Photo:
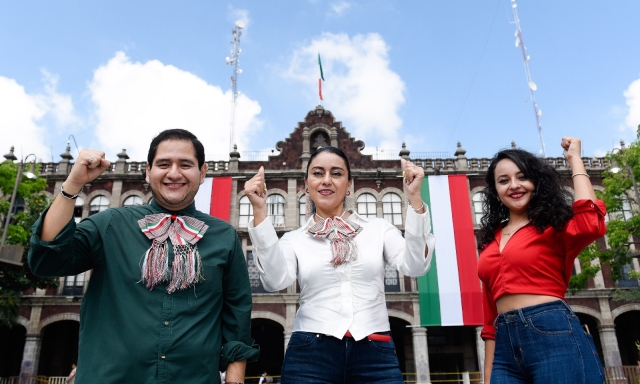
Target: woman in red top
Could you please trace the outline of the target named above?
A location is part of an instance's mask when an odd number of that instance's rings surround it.
[[[570,197],[561,185],[558,173],[541,158],[523,150],[513,149],[500,151],[492,160],[486,177],[487,185],[484,191],[485,214],[482,219],[479,240],[480,257],[478,265],[479,276],[483,283],[485,323],[482,333],[485,344],[485,383],[603,383],[603,372],[591,336],[584,331],[578,319],[564,299],[575,258],[582,249],[605,234],[604,203],[597,199],[581,158],[581,144],[579,139],[564,137],[561,144],[567,164],[571,167],[575,194],[573,206],[568,203]]]

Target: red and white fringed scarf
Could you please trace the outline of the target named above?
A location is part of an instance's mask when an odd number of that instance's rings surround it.
[[[334,267],[338,267],[340,265],[349,263],[358,258],[358,250],[354,239],[357,234],[361,232],[362,228],[358,225],[347,221],[338,215],[321,220],[308,229],[307,233],[312,236],[317,238],[326,237],[330,242],[332,253],[332,258],[331,262]]]
[[[183,289],[204,280],[201,257],[196,244],[202,237],[209,227],[204,222],[187,216],[177,216],[173,214],[154,214],[137,221],[141,230],[152,242],[151,247],[145,252],[142,262],[142,281],[151,290],[157,285],[169,279],[168,253],[167,237],[173,245],[174,257],[172,264],[171,277],[167,290],[169,293]]]

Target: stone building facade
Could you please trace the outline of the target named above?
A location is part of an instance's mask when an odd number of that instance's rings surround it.
[[[319,146],[330,145],[341,148],[350,159],[354,183],[347,203],[362,215],[387,218],[402,231],[407,205],[403,190],[399,158],[404,157],[423,167],[427,175],[466,174],[469,187],[469,199],[460,204],[470,204],[475,229],[483,212],[480,201],[491,153],[482,158],[469,158],[459,142],[452,156],[409,151],[410,145],[385,156],[361,154],[366,144],[351,136],[330,111],[319,106],[309,112],[288,137],[274,146],[278,152],[260,159],[245,160],[234,150],[226,160],[208,161],[208,177],[232,177],[229,222],[237,229],[247,260],[253,291],[252,336],[262,347],[261,361],[248,365],[248,375],[258,375],[265,370],[274,375],[279,374],[285,348],[290,336],[299,300],[299,287],[295,284],[279,292],[266,292],[261,286],[253,260],[252,249],[246,226],[251,217],[250,205],[243,193],[243,185],[261,166],[265,166],[270,216],[279,235],[299,227],[304,217],[305,201],[303,174],[312,152]],[[66,375],[77,358],[78,325],[80,304],[91,275],[90,271],[79,275],[60,278],[58,289],[27,291],[20,312],[20,326],[10,329],[0,328],[0,377],[23,375]],[[392,332],[402,370],[419,383],[450,379],[449,372],[480,372],[483,365],[484,345],[479,336],[480,327],[421,327],[417,282],[415,278],[399,275],[397,271],[387,269],[385,277],[386,298]],[[604,364],[608,366],[635,365],[637,355],[633,341],[640,338],[640,304],[616,302],[611,299],[613,289],[638,286],[638,280],[612,281],[605,265],[595,278],[590,281],[588,289],[567,297],[569,303],[593,335]],[[144,178],[145,162],[130,161],[124,149],[108,171],[81,191],[74,214],[76,221],[110,207],[147,203],[152,197]],[[58,163],[40,163],[40,175],[48,180],[47,196],[53,199],[72,166],[73,158],[68,147]],[[601,173],[610,166],[604,158],[583,158],[596,189],[601,189]],[[570,191],[570,172],[563,158],[546,158],[564,177]],[[629,268],[640,270],[637,258]],[[603,238],[599,242],[604,248],[607,240]],[[575,262],[576,272],[581,266]]]

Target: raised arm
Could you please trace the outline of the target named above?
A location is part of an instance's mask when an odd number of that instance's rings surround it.
[[[564,150],[564,156],[568,163],[572,171],[572,179],[574,187],[574,199],[575,201],[587,199],[595,202],[597,198],[581,157],[581,142],[579,138],[563,137],[561,143],[561,145]]]
[[[104,158],[104,152],[86,149],[81,151],[69,175],[62,185],[62,190],[69,196],[78,194],[86,183],[93,181],[109,168],[110,162]],[[63,196],[61,191],[56,197],[44,219],[40,238],[45,241],[52,241],[72,218],[75,205],[75,200]]]

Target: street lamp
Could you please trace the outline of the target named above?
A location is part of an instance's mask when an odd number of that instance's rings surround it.
[[[34,163],[31,167],[29,171],[24,173],[25,176],[30,179],[35,179],[36,177],[33,172],[36,158],[34,154],[29,154],[21,160],[18,170],[14,187],[5,221],[2,238],[0,246],[4,246],[13,208],[15,202],[18,186],[21,180],[23,173],[24,166],[27,159],[32,156],[34,157]],[[8,159],[12,160],[16,160],[15,156],[13,153],[14,148],[12,147],[9,155],[4,156]]]

